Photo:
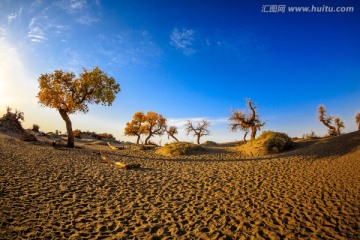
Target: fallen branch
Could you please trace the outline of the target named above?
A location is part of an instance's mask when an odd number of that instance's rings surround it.
[[[112,150],[120,150],[124,149],[124,146],[117,146],[119,147],[112,146],[108,141],[107,144]]]
[[[103,154],[101,150],[100,151],[100,155],[103,161],[109,164],[112,164],[122,168],[128,169],[141,168],[139,167],[142,165],[133,163],[129,164],[126,164],[118,162],[113,162],[108,160]]]

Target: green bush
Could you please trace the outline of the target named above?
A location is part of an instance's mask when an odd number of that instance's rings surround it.
[[[259,137],[259,139],[266,139],[263,144],[267,151],[269,151],[273,148],[275,148],[280,152],[284,152],[282,151],[288,150],[294,147],[294,144],[292,140],[287,134],[279,132],[268,131],[264,131]],[[264,133],[264,137],[263,135]]]
[[[186,155],[192,152],[192,151],[203,150],[203,147],[196,145],[192,143],[182,142],[174,142],[176,143],[167,144],[161,148],[157,150],[157,153],[167,156],[175,156]]]

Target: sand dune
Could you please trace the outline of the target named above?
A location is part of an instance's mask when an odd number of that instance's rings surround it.
[[[319,239],[359,239],[360,225],[360,131],[338,137],[311,142],[299,143],[295,150],[276,155],[255,159],[242,159],[240,155],[226,147],[219,145],[197,155],[172,158],[157,155],[154,150],[141,151],[128,149],[111,151],[107,146],[88,145],[80,149],[56,149],[46,144],[22,142],[10,137],[0,134],[0,239],[64,238],[69,239],[136,239],[270,239]],[[141,163],[142,168],[137,170],[124,170],[102,162],[98,153],[101,148],[109,160],[127,163]]]

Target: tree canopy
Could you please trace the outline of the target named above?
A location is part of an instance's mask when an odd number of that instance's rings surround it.
[[[157,135],[161,136],[165,131],[166,125],[166,120],[162,115],[157,113],[153,111],[149,111],[145,114],[141,111],[139,111],[134,114],[131,122],[126,123],[126,126],[124,130],[125,135],[132,136],[137,136],[137,142],[135,143],[139,144],[140,139],[141,135],[146,134],[147,134],[147,136],[145,140],[145,145],[148,144],[152,136]]]
[[[68,147],[74,147],[74,140],[72,130],[72,125],[68,115],[78,112],[88,113],[88,105],[93,103],[107,106],[111,106],[118,92],[120,92],[120,87],[114,78],[107,76],[105,72],[96,67],[95,67],[90,71],[84,68],[82,73],[78,77],[72,72],[65,72],[62,70],[56,70],[52,73],[43,74],[38,78],[40,91],[37,95],[40,105],[57,109],[66,124],[68,136]]]
[[[191,133],[189,132],[193,132],[197,139],[197,144],[200,144],[200,138],[203,136],[210,135],[210,132],[208,128],[211,124],[209,121],[205,120],[203,120],[196,125],[191,121],[189,119],[188,121],[185,125],[186,129],[185,130],[188,136]]]
[[[320,105],[318,108],[318,117],[319,121],[323,123],[328,129],[328,134],[331,136],[335,136],[340,135],[343,128],[345,128],[343,121],[341,121],[339,117],[334,118],[333,116],[327,116],[326,113],[326,109],[324,105]],[[333,119],[334,121],[334,125],[332,125],[333,123]]]
[[[238,130],[244,131],[245,132],[243,140],[246,141],[246,137],[250,129],[251,131],[251,140],[255,139],[257,130],[258,130],[262,129],[260,128],[265,125],[265,122],[260,121],[259,116],[256,112],[256,106],[253,106],[253,102],[249,99],[248,98],[247,103],[251,112],[248,114],[242,111],[238,110],[233,111],[233,112],[229,119],[230,123],[230,127],[231,131],[235,132]]]

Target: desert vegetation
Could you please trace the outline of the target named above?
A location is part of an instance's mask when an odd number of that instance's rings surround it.
[[[260,136],[255,139],[248,142],[236,148],[236,150],[240,151],[243,155],[253,157],[257,157],[266,155],[272,153],[279,153],[288,150],[295,146],[292,140],[287,134],[268,130],[269,131],[263,131]]]
[[[132,122],[127,122],[124,131],[125,135],[130,136],[137,136],[136,144],[139,144],[140,142],[141,135],[147,135],[145,141],[145,145],[150,144],[150,139],[155,135],[161,136],[166,130],[166,119],[162,115],[157,113],[153,111],[150,111],[145,114],[141,111],[134,113]]]
[[[256,111],[257,106],[254,106],[250,99],[247,99],[247,104],[250,109],[250,113],[246,114],[246,112],[238,110],[233,111],[233,112],[229,119],[230,123],[230,127],[231,131],[235,132],[239,130],[244,131],[245,133],[243,137],[243,141],[246,142],[246,138],[249,131],[251,131],[251,135],[250,139],[253,140],[255,139],[257,131],[261,129],[261,127],[265,125],[265,122],[262,122],[259,118],[259,116]]]
[[[199,122],[196,124],[189,120],[188,121],[185,125],[186,128],[185,131],[188,136],[191,132],[196,138],[197,144],[200,144],[200,138],[203,136],[210,135],[209,127],[211,124],[210,122],[206,120],[201,120],[203,121]]]
[[[357,123],[358,130],[360,130],[360,112],[356,114],[355,119],[356,125]]]
[[[207,141],[202,144],[202,145],[207,146],[214,146],[218,145],[216,142],[212,141]]]
[[[176,142],[180,142],[179,141],[175,136],[177,133],[178,135],[178,130],[176,126],[165,126],[165,130],[168,136],[168,139],[170,139],[170,137],[174,139]]]
[[[12,108],[8,107],[7,106],[6,112],[0,120],[0,130],[4,131],[8,130],[13,131],[20,134],[25,132],[24,128],[22,126],[21,121],[24,121],[24,113],[17,110],[16,109],[13,113]]]
[[[73,131],[73,133],[74,137],[79,139],[84,138],[93,138],[99,140],[107,140],[116,141],[115,137],[111,134],[107,133],[98,133],[90,131],[82,131],[78,129],[77,129]]]
[[[148,135],[147,136],[145,139],[145,145],[149,144],[149,140],[150,140],[152,136],[157,135],[161,136],[165,131],[166,121],[166,120],[162,115],[152,111],[148,111],[144,117],[144,124],[143,122],[144,133]]]
[[[71,121],[69,115],[78,112],[88,113],[88,104],[92,104],[92,103],[110,106],[115,99],[116,94],[120,91],[120,87],[112,77],[108,77],[105,72],[104,72],[97,67],[95,67],[90,71],[84,68],[82,73],[77,78],[73,72],[65,72],[61,70],[56,70],[52,73],[42,75],[38,78],[40,91],[37,95],[40,105],[57,109],[66,125],[68,136],[67,146],[73,148],[74,146],[74,139]]]
[[[141,143],[140,142],[141,135],[144,134],[144,129],[142,124],[145,122],[144,116],[145,118],[145,116],[143,112],[139,111],[140,112],[136,112],[133,116],[133,118],[131,122],[127,122],[124,130],[124,134],[127,136],[137,136],[136,143],[137,144]]]
[[[203,148],[202,146],[191,143],[185,142],[175,142],[173,143],[167,144],[161,148],[156,151],[159,154],[165,156],[174,156],[187,155],[191,153],[196,151],[203,150]]]
[[[264,131],[259,137],[259,139],[266,139],[263,144],[267,151],[271,151],[274,147],[278,152],[282,152],[286,150],[289,150],[294,147],[294,144],[292,140],[286,133],[270,131]]]
[[[5,132],[9,132],[14,133],[20,135],[20,139],[26,141],[37,141],[36,137],[32,134],[26,131],[22,126],[21,120],[22,121],[24,121],[24,113],[14,109],[14,113],[12,109],[13,108],[7,107],[6,112],[0,119],[0,131]]]
[[[40,126],[37,124],[33,124],[32,129],[32,131],[37,132],[39,132]]]
[[[333,116],[327,116],[326,113],[326,109],[324,105],[320,105],[318,108],[318,117],[319,121],[323,123],[328,129],[328,134],[331,136],[336,136],[341,134],[343,128],[344,129],[345,127],[343,121],[341,121],[339,117],[334,118]],[[333,123],[333,119],[334,121],[334,126]]]
[[[312,130],[308,133],[306,133],[302,135],[302,138],[307,139],[316,139],[320,137],[316,135],[315,131]]]

